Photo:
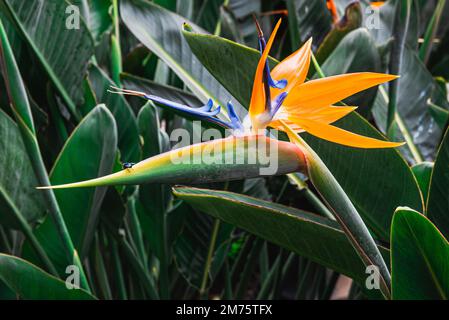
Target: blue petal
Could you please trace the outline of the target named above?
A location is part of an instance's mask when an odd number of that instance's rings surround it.
[[[271,113],[271,117],[275,117],[274,116],[282,105],[282,104],[287,96],[289,94],[286,92],[282,92],[282,93],[278,95],[275,99],[274,104],[274,108],[272,108]]]
[[[287,85],[287,80],[285,79],[275,80],[272,78],[268,60],[267,58],[266,66],[265,67],[267,72],[268,78],[268,82],[271,88],[284,89]],[[263,37],[259,37],[259,50],[261,54],[266,46],[266,43],[264,38]]]
[[[231,121],[231,123],[230,123],[233,129],[238,130],[243,130],[243,125],[240,119],[236,113],[233,105],[230,101],[227,104],[228,113]]]

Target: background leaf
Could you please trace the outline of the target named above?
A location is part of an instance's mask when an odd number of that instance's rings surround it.
[[[64,282],[46,273],[34,265],[20,258],[4,254],[0,254],[0,279],[23,299],[33,299],[37,300],[41,299],[56,300],[91,300],[96,298],[82,289],[68,290]]]
[[[83,101],[82,83],[89,59],[93,54],[93,39],[83,20],[80,19],[79,30],[66,28],[66,9],[69,3],[61,0],[36,0],[31,3],[25,0],[3,0],[8,8],[19,30],[42,64],[48,75],[71,111],[76,115],[75,105]],[[48,26],[52,26],[53,36],[48,36]]]
[[[115,122],[110,112],[105,107],[100,105],[90,112],[73,132],[67,141],[54,165],[51,175],[51,183],[55,184],[70,181],[76,181],[104,175],[110,173],[116,154],[117,136]],[[102,188],[84,188],[75,190],[57,190],[55,194],[75,247],[83,258],[87,254],[98,220],[98,214],[106,189]],[[36,236],[44,247],[52,260],[59,268],[61,274],[65,272],[65,267],[72,262],[67,260],[60,243],[57,239],[57,232],[51,220],[47,219],[35,232]]]
[[[436,225],[446,237],[449,235],[449,202],[448,198],[449,182],[449,130],[447,130],[442,143],[438,152],[431,178],[429,190],[429,195],[427,205],[427,214],[430,220],[436,224]]]
[[[408,208],[398,208],[394,216],[392,224],[391,243],[392,285],[392,299],[407,299],[420,300],[425,299],[432,300],[447,299],[449,296],[449,279],[447,276],[447,271],[449,267],[449,245],[447,241],[440,233],[436,227],[425,217],[419,213]]]

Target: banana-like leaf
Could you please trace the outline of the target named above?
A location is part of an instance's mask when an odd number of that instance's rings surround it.
[[[2,281],[21,298],[25,299],[34,300],[92,300],[96,298],[82,289],[68,289],[65,282],[52,276],[36,266],[20,258],[13,256],[4,254],[0,254],[0,280]]]
[[[449,130],[447,130],[442,143],[438,152],[437,158],[435,162],[430,181],[429,194],[427,205],[427,215],[431,221],[435,223],[436,225],[446,237],[449,237],[449,199],[448,201],[449,193]]]
[[[101,105],[91,111],[80,123],[69,138],[60,153],[53,167],[50,178],[52,183],[56,184],[61,183],[67,179],[80,180],[94,176],[103,175],[110,173],[114,162],[117,150],[117,131],[113,116],[105,106]],[[54,191],[69,232],[76,248],[82,258],[88,253],[89,246],[96,229],[100,207],[106,191],[106,188],[92,188],[88,189],[66,190]],[[51,258],[59,268],[61,275],[69,263],[66,259],[61,244],[57,239],[57,231],[50,219],[46,219],[43,224],[36,229],[35,234]]]
[[[178,15],[150,2],[139,0],[122,0],[120,6],[121,16],[125,24],[132,33],[149,49],[168,65],[179,77],[192,92],[204,103],[209,99],[213,99],[218,104],[224,105],[233,98],[214,78],[201,64],[195,56],[193,55],[181,33],[182,25],[187,22],[196,29],[202,32],[201,28],[195,26],[184,18]],[[241,106],[236,104],[237,111],[239,114]]]
[[[93,39],[83,19],[75,12],[69,11],[72,15],[67,14],[66,10],[70,4],[64,0],[37,0],[32,2],[25,0],[3,0],[16,26],[36,55],[72,113],[77,116],[76,104],[82,101],[83,94],[82,89],[82,82],[87,69],[88,62],[94,52]],[[48,29],[51,25],[53,35],[49,36]]]
[[[302,150],[292,143],[281,141],[263,136],[250,135],[238,137],[234,136],[196,144],[170,151],[147,159],[135,164],[131,167],[106,176],[84,181],[46,187],[40,187],[40,189],[56,189],[116,185],[152,183],[185,184],[190,184],[229,181],[262,176],[280,175],[305,170],[305,160]]]
[[[366,275],[363,263],[341,229],[336,222],[301,210],[262,200],[230,192],[184,187],[176,187],[172,190],[176,196],[184,200],[194,207],[212,216],[243,229],[274,243],[348,276],[361,283],[365,281]],[[378,246],[386,260],[388,258],[388,249]]]
[[[0,151],[0,165],[3,169],[0,172],[0,198],[4,201],[14,204],[18,211],[8,210],[8,206],[1,206],[2,210],[0,217],[0,224],[12,228],[19,229],[18,218],[16,212],[20,213],[23,219],[30,223],[35,223],[44,216],[46,209],[45,201],[42,194],[37,194],[33,187],[38,184],[29,158],[27,154],[17,125],[4,112],[0,110]]]
[[[369,150],[349,148],[332,143],[304,134],[306,140],[312,147],[337,179],[368,225],[382,240],[389,241],[391,218],[395,208],[401,205],[406,205],[419,211],[423,211],[423,204],[417,183],[408,165],[396,150],[391,149],[375,150]],[[253,81],[253,77],[260,55],[257,51],[216,36],[203,35],[185,31],[184,34],[193,51],[209,71],[245,106],[249,106],[249,98]],[[363,135],[383,140],[382,134],[356,113],[352,113],[336,123],[338,127]]]
[[[396,210],[393,219],[391,237],[392,299],[422,300],[425,299],[432,300],[449,299],[449,278],[446,273],[449,268],[449,244],[439,231],[426,217],[419,213],[408,208],[401,207]]]

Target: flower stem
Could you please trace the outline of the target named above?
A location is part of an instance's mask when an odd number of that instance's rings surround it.
[[[203,276],[200,288],[200,297],[203,298],[206,291],[207,281],[209,276],[212,259],[216,243],[218,233],[220,225],[220,221],[219,219],[215,219],[213,229],[209,246],[208,253],[204,270],[203,275]]]

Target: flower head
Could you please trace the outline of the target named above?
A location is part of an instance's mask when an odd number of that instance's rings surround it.
[[[301,48],[282,61],[271,72],[267,68],[267,58],[281,21],[279,19],[262,53],[255,74],[249,110],[253,131],[271,127],[281,130],[286,128],[280,123],[281,119],[296,132],[301,132],[305,131],[317,137],[347,146],[363,148],[386,148],[399,146],[403,143],[383,141],[359,135],[331,125],[334,122],[340,119],[356,109],[356,107],[341,107],[333,105],[354,94],[374,86],[396,79],[397,76],[385,74],[365,72],[345,74],[305,81],[309,70],[311,55],[311,38]],[[275,86],[266,84],[275,83],[280,79],[286,82],[284,87]]]

